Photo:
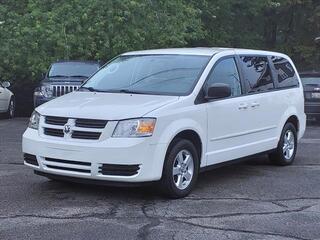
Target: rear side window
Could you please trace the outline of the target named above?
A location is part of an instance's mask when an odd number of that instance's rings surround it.
[[[299,83],[297,75],[293,67],[287,59],[281,57],[273,56],[271,58],[274,65],[275,71],[277,76],[278,84],[279,88],[285,88],[298,87]]]
[[[244,76],[248,90],[248,93],[252,93],[271,90],[274,89],[274,84],[272,79],[271,72],[269,64],[267,57],[261,56],[240,56],[241,60],[242,66],[244,72]]]

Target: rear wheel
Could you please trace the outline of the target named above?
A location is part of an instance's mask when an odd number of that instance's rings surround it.
[[[295,127],[292,123],[289,122],[284,126],[279,143],[277,148],[274,152],[269,155],[269,157],[272,163],[282,166],[291,165],[294,161],[297,149],[297,131]]]
[[[165,160],[162,178],[160,182],[160,186],[163,192],[168,196],[172,198],[181,198],[186,196],[190,193],[194,186],[197,180],[199,169],[199,157],[196,149],[192,142],[188,140],[183,139],[179,139],[174,141],[170,148]]]
[[[9,118],[14,118],[15,114],[15,103],[13,98],[12,97],[9,103],[8,108],[8,109],[6,113],[6,117]]]

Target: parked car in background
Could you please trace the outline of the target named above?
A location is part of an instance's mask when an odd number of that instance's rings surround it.
[[[320,72],[303,72],[301,73],[300,74],[301,80],[304,88],[305,104],[305,114],[306,112],[308,118],[313,118],[317,120],[318,121],[320,121]]]
[[[187,196],[195,185],[199,172],[215,167],[223,163],[259,153],[269,153],[270,160],[275,164],[283,166],[292,164],[295,158],[298,142],[303,136],[306,126],[303,91],[299,76],[290,57],[280,53],[252,50],[212,48],[193,48],[191,49],[167,49],[132,52],[121,55],[102,68],[94,75],[77,91],[64,96],[36,108],[30,119],[29,126],[23,136],[24,164],[35,170],[35,173],[54,179],[84,182],[102,183],[106,182],[122,183],[158,182],[161,188],[168,196],[175,198]]]
[[[15,113],[15,102],[14,95],[8,88],[10,87],[10,83],[6,81],[2,82],[0,82],[0,114],[2,114],[4,113],[6,117],[11,118],[13,118]]]
[[[100,63],[95,61],[59,61],[52,64],[37,88],[35,89],[34,94],[34,108],[46,102],[55,98],[77,90],[82,83],[86,80],[101,67]]]

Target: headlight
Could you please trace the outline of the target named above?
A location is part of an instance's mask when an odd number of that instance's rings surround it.
[[[53,96],[53,92],[50,86],[51,85],[45,85],[41,86],[38,90],[37,88],[37,92],[36,90],[34,94],[36,96],[43,96],[47,98],[51,98]]]
[[[39,126],[40,114],[38,112],[34,111],[31,116],[30,118],[28,127],[34,129],[38,130]]]
[[[154,129],[155,129],[156,119],[152,118],[143,118],[139,119],[134,119],[119,121],[114,131],[112,136],[115,137],[119,138],[140,137],[147,137],[152,136]]]

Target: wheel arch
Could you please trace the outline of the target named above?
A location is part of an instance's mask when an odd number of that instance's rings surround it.
[[[203,143],[200,136],[197,131],[196,131],[193,129],[184,129],[186,130],[182,130],[175,135],[171,140],[169,144],[166,152],[166,156],[170,151],[174,144],[178,139],[183,139],[191,141],[194,145],[196,147],[200,165],[202,160],[204,150],[203,149]]]
[[[292,123],[295,127],[298,133],[300,129],[300,123],[298,117],[295,115],[291,115],[287,120],[285,124],[290,123]]]

